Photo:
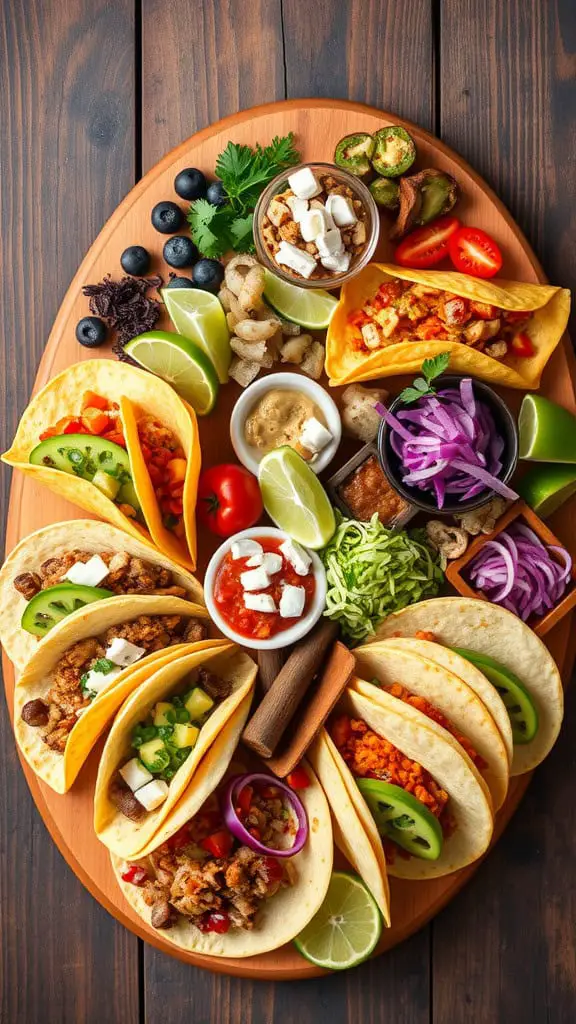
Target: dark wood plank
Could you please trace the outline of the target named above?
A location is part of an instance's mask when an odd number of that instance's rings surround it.
[[[0,291],[4,344],[0,353],[2,448],[11,437],[33,384],[36,367],[57,308],[82,256],[108,216],[132,184],[134,172],[133,77],[133,13],[131,0],[70,0],[65,4],[22,4],[17,0],[7,0],[0,12],[1,175],[0,181],[2,217]],[[137,940],[111,919],[91,898],[64,863],[34,808],[18,763],[5,705],[0,716],[0,836],[0,893],[2,948],[2,996],[0,1019],[11,1024],[106,1022],[125,1024],[138,1021]],[[9,475],[5,467],[0,475],[0,502],[7,508]]]
[[[576,170],[567,153],[576,128],[575,23],[572,3],[512,0],[507,5],[489,0],[442,0],[440,83],[442,136],[481,172],[507,204],[535,247],[551,280],[573,288],[576,283],[576,260],[571,229],[572,199],[576,191]],[[438,1022],[472,1019],[478,1024],[504,1020],[538,1024],[545,1019],[559,1024],[573,1020],[576,1001],[576,963],[573,940],[573,924],[576,912],[573,866],[576,849],[576,816],[571,790],[575,761],[573,740],[576,712],[572,693],[568,696],[568,716],[558,746],[538,772],[511,826],[472,883],[433,924],[433,1015]]]

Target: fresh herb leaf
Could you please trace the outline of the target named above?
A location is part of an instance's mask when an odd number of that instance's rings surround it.
[[[103,657],[94,662],[90,670],[103,674],[107,674],[118,667],[114,662],[107,658]]]
[[[431,382],[437,377],[441,375],[448,367],[450,359],[450,352],[445,352],[439,354],[433,358],[424,360],[422,367],[422,372],[424,376],[416,378],[409,387],[405,388],[400,394],[399,398],[405,404],[410,404],[424,397],[430,396],[435,394],[435,389],[431,386]]]
[[[429,382],[445,372],[448,367],[450,359],[450,352],[445,352],[439,354],[433,358],[424,360],[422,367],[422,372],[427,381]]]
[[[249,213],[244,217],[236,217],[231,224],[231,233],[234,250],[239,253],[250,252],[254,251],[253,222],[253,213]]]

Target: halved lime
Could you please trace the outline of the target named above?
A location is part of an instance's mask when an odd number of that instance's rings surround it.
[[[220,382],[226,384],[231,357],[228,328],[224,311],[217,297],[211,293],[200,289],[162,289],[162,297],[174,327],[177,332],[197,344],[206,354],[214,365]]]
[[[522,498],[542,517],[547,517],[555,511],[569,498],[576,492],[576,464],[537,464],[517,483],[517,489]]]
[[[375,948],[382,932],[382,920],[377,904],[369,891],[359,877],[347,872],[333,872],[324,902],[318,912],[294,941],[299,952],[309,961],[325,969],[342,970],[356,966],[368,958]]]
[[[527,394],[523,400],[518,420],[519,436],[519,456],[524,459],[547,462],[576,463],[576,416],[558,404],[538,394]]]
[[[217,375],[214,366],[202,350],[188,338],[175,333],[159,331],[150,331],[136,337],[124,346],[125,351],[138,363],[173,386],[176,392],[192,406],[198,415],[205,415],[213,409],[217,398],[219,387]]]
[[[309,330],[319,330],[327,328],[338,301],[335,297],[325,290],[315,290],[305,289],[281,280],[266,270],[266,280],[264,296],[269,305],[282,317]]]
[[[313,471],[295,450],[288,446],[282,446],[267,453],[259,464],[259,481],[265,509],[278,527],[284,530],[294,539],[308,548],[318,549],[326,545],[334,533],[336,526],[334,512],[324,488]]]

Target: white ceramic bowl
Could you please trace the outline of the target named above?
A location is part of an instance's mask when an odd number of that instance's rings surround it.
[[[323,387],[305,375],[294,372],[281,372],[270,374],[257,380],[246,389],[235,404],[230,421],[230,429],[232,445],[239,460],[251,473],[258,477],[259,464],[264,454],[246,442],[244,435],[245,422],[255,404],[271,389],[300,391],[312,400],[322,412],[333,439],[317,457],[309,463],[314,472],[318,474],[328,466],[340,445],[342,430],[340,415],[335,402]]]
[[[204,595],[207,608],[214,623],[221,632],[239,645],[253,650],[271,650],[283,648],[291,645],[306,635],[320,619],[326,604],[326,579],[324,567],[317,553],[306,549],[312,559],[312,569],[315,579],[315,593],[308,612],[295,624],[268,639],[254,640],[236,632],[222,617],[213,599],[213,595],[215,579],[222,560],[230,549],[233,542],[242,539],[272,538],[282,540],[290,539],[284,531],[272,527],[256,526],[236,534],[225,541],[217,550],[210,561],[206,571],[204,582]]]

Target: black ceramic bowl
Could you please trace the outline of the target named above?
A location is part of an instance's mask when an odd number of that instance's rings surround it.
[[[378,453],[382,467],[389,481],[404,498],[423,511],[440,515],[451,515],[479,508],[492,498],[495,492],[488,489],[466,501],[460,501],[454,496],[447,496],[443,509],[438,509],[433,491],[427,492],[403,483],[400,461],[392,449],[390,442],[390,430],[386,422],[382,419],[378,435]],[[505,446],[501,459],[503,467],[499,477],[504,483],[508,483],[512,476],[516,467],[518,458],[518,436],[516,420],[506,403],[491,387],[472,377],[475,397],[490,408],[497,432],[504,438]],[[435,390],[439,391],[451,387],[458,387],[461,380],[468,375],[455,375],[447,374],[434,381]],[[405,407],[397,397],[389,406],[390,411],[394,413]]]

